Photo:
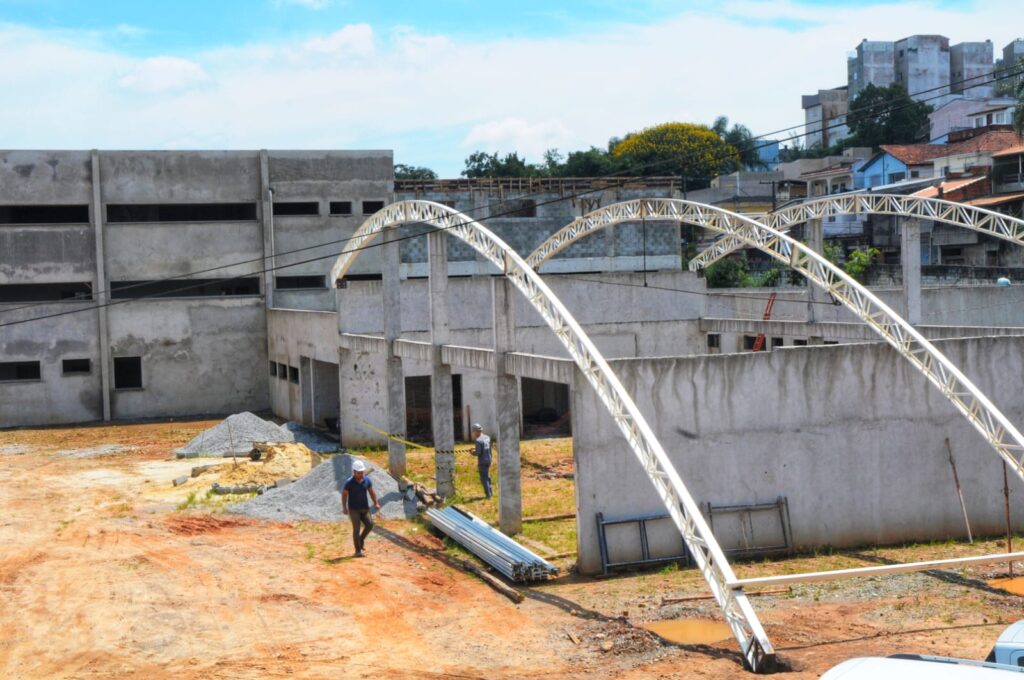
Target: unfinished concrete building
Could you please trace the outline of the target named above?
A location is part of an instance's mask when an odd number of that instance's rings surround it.
[[[695,559],[727,612],[748,663],[754,669],[772,650],[723,555],[959,536],[961,510],[953,496],[933,492],[948,480],[947,449],[957,451],[966,506],[976,533],[995,533],[1003,524],[1002,505],[993,494],[1003,459],[1020,478],[1024,403],[1017,387],[1024,376],[1024,308],[1020,286],[921,287],[920,242],[925,220],[988,234],[1024,248],[1024,220],[968,207],[942,212],[933,199],[879,194],[822,196],[754,219],[670,195],[649,197],[605,187],[601,204],[574,204],[571,222],[560,229],[517,230],[515,220],[542,219],[533,191],[499,195],[497,211],[474,194],[480,187],[449,192],[444,200],[485,207],[495,226],[532,249],[520,253],[474,216],[421,196],[395,202],[389,152],[290,152],[165,154],[8,152],[4,236],[21,257],[4,263],[5,319],[40,318],[39,307],[73,313],[0,328],[2,416],[5,425],[63,416],[78,399],[80,420],[269,407],[279,416],[317,425],[335,421],[343,444],[386,443],[393,474],[405,472],[404,439],[417,435],[435,446],[434,477],[439,494],[453,494],[455,445],[470,421],[481,421],[498,442],[499,525],[510,534],[522,528],[519,440],[534,425],[566,420],[573,435],[579,566],[586,573],[661,560]],[[822,257],[825,217],[860,213],[899,216],[904,285],[870,292]],[[709,289],[700,274],[679,268],[679,228],[683,223],[723,235],[694,260],[694,270],[751,245],[815,285],[781,287],[771,296],[772,316],[766,320],[766,291]],[[655,226],[669,231],[656,255],[666,264],[629,272],[613,258],[636,258],[636,239]],[[184,274],[195,295],[183,297],[165,278]],[[583,190],[558,196],[572,206]],[[146,290],[144,301],[117,296]],[[210,276],[228,263],[232,277]],[[301,281],[283,280],[291,264]],[[1014,507],[1014,521],[1024,521],[1024,507]]]
[[[265,409],[270,406],[264,368],[267,364],[266,308],[276,304],[304,309],[333,309],[334,299],[325,278],[340,244],[360,224],[364,210],[372,213],[393,199],[391,152],[262,152],[6,151],[0,159],[0,426],[42,424]],[[366,271],[380,271],[372,255],[359,265]],[[297,265],[274,272],[263,270],[292,263]]]

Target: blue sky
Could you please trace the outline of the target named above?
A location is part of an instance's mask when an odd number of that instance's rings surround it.
[[[0,0],[0,80],[6,103],[0,110],[0,148],[394,148],[397,162],[428,165],[447,177],[457,175],[472,150],[519,151],[536,160],[550,146],[566,151],[606,143],[609,137],[671,119],[708,123],[722,113],[760,133],[801,123],[800,95],[845,82],[845,56],[862,38],[891,40],[915,33],[943,33],[954,42],[992,39],[997,50],[1024,31],[1024,4],[1017,0],[919,0],[915,2],[756,0],[615,2],[611,0],[484,2],[446,0],[393,2],[350,0],[182,0],[175,2]]]

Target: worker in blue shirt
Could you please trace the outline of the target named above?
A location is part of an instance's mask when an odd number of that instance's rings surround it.
[[[372,530],[374,525],[370,510],[370,499],[374,508],[379,510],[381,506],[378,500],[371,481],[366,474],[366,465],[362,460],[354,459],[352,466],[352,476],[344,483],[342,494],[342,512],[350,517],[356,557],[364,557],[364,540]]]
[[[492,454],[491,441],[489,436],[483,433],[481,424],[474,424],[472,427],[472,434],[475,444],[474,449],[471,453],[477,458],[479,475],[485,496],[488,500],[493,496],[492,486],[489,474],[489,469],[492,462]]]

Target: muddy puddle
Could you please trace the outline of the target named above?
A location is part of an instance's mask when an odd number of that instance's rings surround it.
[[[1013,578],[998,578],[987,581],[987,584],[992,587],[1001,589],[1019,596],[1024,596],[1024,577],[1015,577]]]
[[[690,645],[710,644],[730,638],[732,634],[731,630],[727,624],[721,621],[693,619],[695,620],[678,620],[660,621],[641,624],[642,627],[665,640],[675,644]]]

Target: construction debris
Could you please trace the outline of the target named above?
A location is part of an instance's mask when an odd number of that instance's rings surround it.
[[[426,516],[434,526],[511,580],[516,581],[532,581],[543,580],[558,574],[558,568],[498,531],[479,518],[459,508],[450,507],[442,509],[431,508],[426,511]]]
[[[313,469],[310,473],[286,486],[266,491],[263,495],[231,507],[228,512],[267,519],[290,521],[304,519],[320,521],[338,521],[344,517],[341,511],[341,493],[344,483],[351,475],[351,468],[354,457],[348,454],[338,454]],[[399,489],[399,484],[386,472],[366,460],[367,472],[382,508],[377,514],[384,519],[405,519],[416,516],[415,501],[408,501]]]
[[[517,604],[522,602],[526,598],[521,592],[507,585],[497,578],[483,569],[465,560],[455,560],[458,565],[466,571],[477,576],[495,590]]]

